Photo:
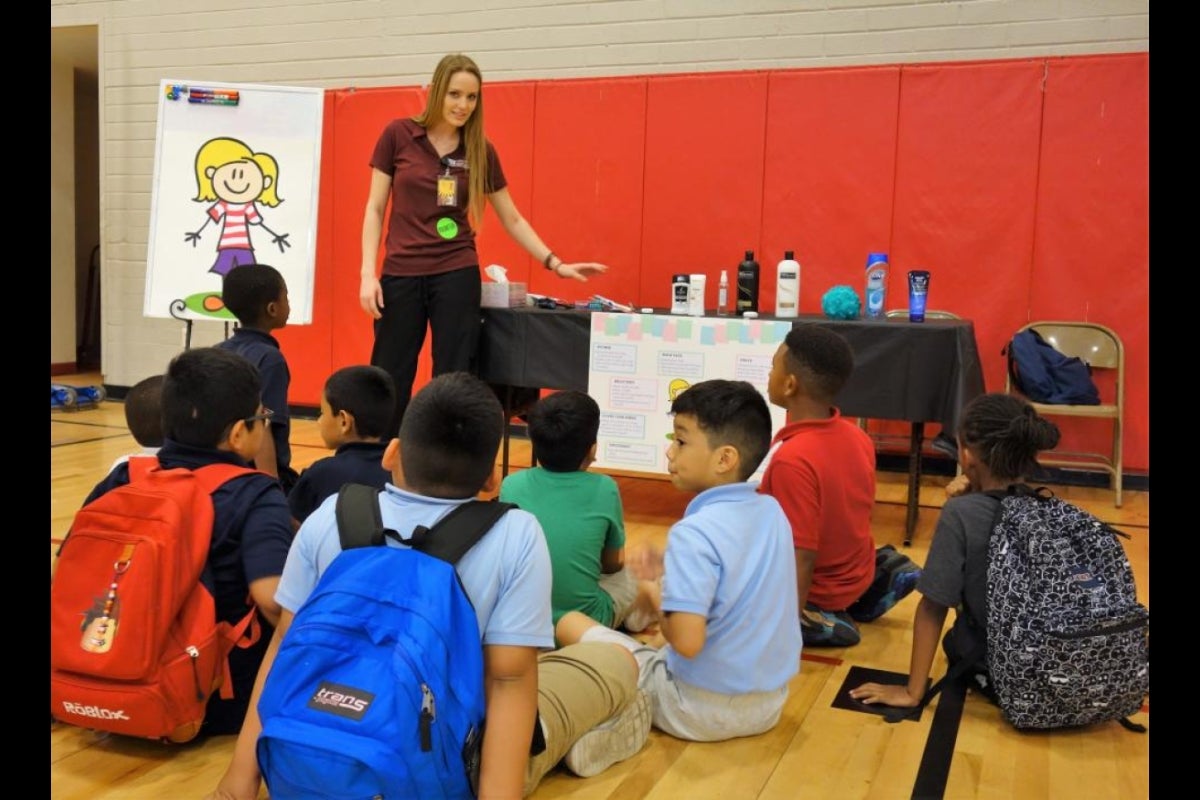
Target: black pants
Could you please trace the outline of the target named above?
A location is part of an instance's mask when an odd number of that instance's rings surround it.
[[[433,376],[455,371],[475,371],[480,322],[481,277],[477,265],[441,274],[412,277],[383,276],[381,282],[384,304],[381,318],[374,323],[375,338],[370,363],[386,370],[394,380],[397,396],[397,406],[388,435],[395,436],[411,396],[420,352],[424,343],[427,325],[432,333]]]

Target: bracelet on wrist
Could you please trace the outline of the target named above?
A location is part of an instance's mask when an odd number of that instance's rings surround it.
[[[550,251],[544,258],[542,263],[547,270],[553,269],[551,266],[551,262],[556,256],[554,252]],[[561,258],[560,261],[561,264]]]

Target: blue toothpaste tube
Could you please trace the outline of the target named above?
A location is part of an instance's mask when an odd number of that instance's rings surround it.
[[[924,322],[925,314],[930,274],[928,270],[909,270],[908,275],[909,299],[909,322]]]

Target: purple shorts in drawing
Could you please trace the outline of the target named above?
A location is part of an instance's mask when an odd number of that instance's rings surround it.
[[[226,248],[218,251],[218,258],[209,271],[224,277],[236,267],[255,264],[254,250],[246,248]]]

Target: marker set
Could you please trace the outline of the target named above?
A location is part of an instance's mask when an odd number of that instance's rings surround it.
[[[172,100],[177,100],[186,95],[188,103],[194,104],[219,105],[226,106],[238,106],[240,101],[240,96],[238,90],[224,89],[214,89],[176,85],[167,85],[166,90],[166,98]]]

